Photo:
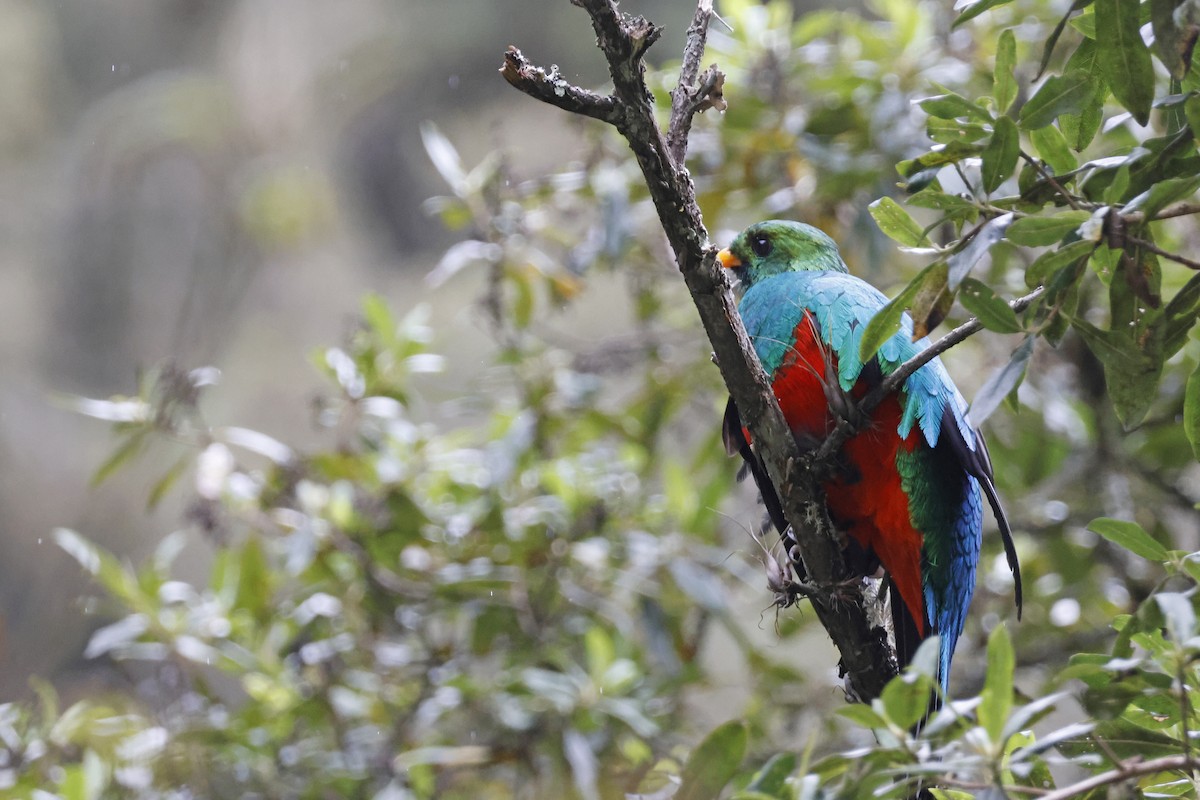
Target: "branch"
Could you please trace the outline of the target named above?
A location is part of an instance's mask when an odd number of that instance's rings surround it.
[[[567,111],[615,124],[619,113],[615,98],[603,95],[574,86],[559,75],[556,67],[552,67],[550,73],[530,63],[517,47],[510,46],[504,54],[504,62],[500,72],[508,83],[530,96]]]
[[[1166,259],[1173,261],[1193,270],[1200,270],[1200,261],[1193,260],[1180,255],[1164,250],[1148,240],[1126,235],[1124,240]]]
[[[1115,769],[1099,774],[1049,793],[1042,796],[1041,800],[1069,800],[1080,797],[1097,788],[1121,782],[1132,778],[1174,770],[1195,769],[1200,768],[1200,760],[1190,756],[1174,755],[1146,761],[1133,760],[1122,763]]]
[[[1200,213],[1200,203],[1181,203],[1181,204],[1159,211],[1151,217],[1152,221],[1161,220]],[[1138,211],[1123,215],[1124,219],[1129,225],[1135,225],[1146,221],[1145,213]]]
[[[613,0],[571,0],[588,11],[614,85],[612,114],[588,114],[612,123],[626,139],[639,164],[661,222],[713,349],[723,378],[752,435],[773,484],[779,488],[786,516],[792,522],[809,579],[815,588],[813,608],[839,650],[852,694],[862,699],[876,698],[889,678],[895,674],[895,661],[881,632],[870,624],[861,602],[847,602],[844,582],[853,577],[845,567],[838,535],[828,517],[817,479],[801,456],[743,326],[726,277],[715,258],[716,249],[710,242],[696,201],[694,186],[682,162],[689,122],[699,105],[681,100],[676,131],[682,142],[674,155],[655,120],[653,98],[645,83],[642,56],[662,31],[642,18],[619,13]],[[684,65],[697,70],[712,9],[710,0],[700,0],[695,20],[689,32]],[[516,88],[562,108],[562,96],[580,96],[573,87],[555,84],[554,100],[535,90],[539,81],[511,81]],[[674,92],[678,98],[690,95],[683,85]]]
[[[901,365],[865,396],[851,416],[857,419],[865,419],[886,398],[900,389],[901,385],[915,372],[936,357],[983,329],[983,325],[975,317],[949,332]],[[819,463],[826,463],[845,443],[855,431],[857,426],[848,419],[843,419],[817,450],[815,460]],[[1044,291],[1044,287],[1038,287],[1028,294],[1009,303],[1010,307],[1018,313],[1027,309]]]
[[[727,105],[723,97],[724,74],[713,65],[702,76],[699,85],[695,85],[706,42],[709,23],[713,13],[712,0],[699,0],[694,18],[687,32],[687,40],[678,84],[672,94],[672,107],[667,136],[669,153],[676,164],[683,165],[686,154],[688,139],[694,115],[710,107],[724,110]]]

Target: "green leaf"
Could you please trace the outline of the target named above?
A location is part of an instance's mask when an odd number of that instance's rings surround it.
[[[1200,95],[1193,95],[1188,97],[1184,104],[1184,113],[1194,138],[1200,138]]]
[[[1010,27],[1002,32],[997,42],[997,50],[993,78],[993,94],[997,110],[1000,114],[1006,112],[1016,97],[1018,88],[1014,73],[1016,54],[1015,35]]]
[[[1009,394],[1020,385],[1034,349],[1034,336],[1027,336],[1013,352],[1005,366],[993,373],[978,390],[970,406],[970,414],[973,425],[981,425]]]
[[[1163,355],[1164,360],[1170,358],[1188,341],[1188,334],[1200,314],[1200,273],[1192,276],[1184,286],[1168,303],[1164,311],[1165,325]]]
[[[1034,80],[1038,80],[1045,72],[1050,61],[1058,41],[1069,20],[1076,11],[1090,5],[1093,0],[1073,0],[1072,5],[1060,19],[1045,42],[1038,70]]]
[[[1024,130],[1033,130],[1050,124],[1061,114],[1080,113],[1096,95],[1096,84],[1093,78],[1083,71],[1072,71],[1060,76],[1052,76],[1046,80],[1033,97],[1022,106],[1019,116],[1019,127]]]
[[[841,706],[835,712],[840,716],[868,729],[882,729],[887,727],[887,722],[870,706],[861,703]]]
[[[880,698],[884,709],[892,722],[903,729],[908,729],[915,725],[928,712],[932,688],[932,682],[928,676],[910,671],[894,678],[885,686]]]
[[[948,259],[948,286],[951,291],[955,291],[964,279],[995,243],[1003,239],[1006,231],[1013,221],[1013,215],[1009,213],[992,219],[979,229],[968,245]]]
[[[1081,151],[1090,143],[1098,131],[1103,119],[1103,103],[1108,92],[1097,56],[1095,40],[1084,38],[1069,58],[1063,70],[1064,74],[1069,72],[1079,70],[1093,77],[1096,87],[1095,95],[1084,107],[1081,112],[1060,115],[1059,124],[1063,134],[1070,147],[1076,151]]]
[[[984,190],[989,194],[994,191],[1015,172],[1020,150],[1020,137],[1016,124],[1008,116],[1002,116],[996,120],[992,138],[982,152],[982,177]]]
[[[796,754],[788,752],[774,755],[768,761],[752,778],[745,791],[755,792],[782,800],[791,796],[787,791],[787,779],[795,772],[797,764]]]
[[[1082,318],[1074,317],[1071,324],[1103,364],[1111,402],[1119,420],[1127,429],[1141,421],[1155,397],[1162,368],[1161,341],[1157,345],[1151,335],[1139,341],[1125,332],[1100,330]]]
[[[1128,110],[1141,125],[1147,125],[1154,96],[1154,74],[1149,50],[1140,35],[1139,3],[1128,0],[1095,0],[1097,54],[1106,80],[1115,98]]]
[[[741,721],[731,721],[717,727],[692,751],[681,773],[682,782],[674,797],[678,800],[709,800],[716,798],[736,773],[743,759],[747,745],[748,733],[746,726]]]
[[[949,290],[949,265],[944,262],[936,262],[918,275],[917,287],[909,307],[913,322],[913,331],[912,336],[914,340],[926,336],[944,320],[953,303],[953,295]]]
[[[925,189],[910,196],[906,201],[908,205],[923,208],[935,209],[945,212],[947,216],[970,218],[978,213],[977,208],[970,202],[958,195],[950,194],[934,189]]]
[[[936,150],[928,152],[914,159],[904,161],[897,163],[897,171],[906,178],[913,178],[918,173],[931,168],[960,162],[968,158],[978,156],[982,149],[980,145],[961,141],[952,141]]]
[[[1017,333],[1023,329],[1012,307],[985,284],[973,278],[965,278],[962,283],[957,297],[962,305],[988,329],[1000,333]]]
[[[1195,5],[1187,0],[1150,0],[1151,24],[1155,39],[1155,47],[1160,59],[1172,77],[1181,80],[1185,78],[1191,65],[1193,50],[1197,37],[1198,29],[1195,22],[1196,10]],[[1185,18],[1181,20],[1177,18],[1178,10],[1182,5]]]
[[[982,124],[975,122],[966,122],[961,120],[947,119],[932,116],[927,118],[926,127],[927,135],[936,142],[944,144],[954,141],[974,142],[984,138],[990,134],[990,130]]]
[[[989,112],[982,106],[972,102],[960,95],[951,92],[923,99],[917,103],[926,113],[934,117],[950,120],[961,118],[973,118],[985,122],[991,122],[992,118]]]
[[[869,210],[881,231],[901,245],[912,247],[927,245],[928,241],[921,226],[905,210],[889,197],[884,197],[870,204]]]
[[[1088,39],[1095,40],[1096,36],[1096,28],[1097,24],[1094,10],[1090,9],[1081,14],[1070,18],[1069,23],[1072,27],[1081,33]]]
[[[1006,232],[1006,238],[1014,244],[1035,247],[1048,246],[1056,243],[1075,231],[1092,216],[1090,212],[1082,210],[1065,210],[1050,216],[1034,216],[1024,217],[1013,222]]]
[[[1061,268],[1086,258],[1096,246],[1094,242],[1086,240],[1079,240],[1042,254],[1031,264],[1026,273],[1026,282],[1031,288],[1040,285]]]
[[[1013,679],[1015,666],[1015,658],[1011,642],[1005,624],[999,624],[992,631],[988,639],[986,676],[978,710],[978,717],[980,724],[988,733],[993,742],[999,742],[1012,706]]]
[[[1048,164],[1055,174],[1063,174],[1074,170],[1078,165],[1077,159],[1072,152],[1067,140],[1057,126],[1049,125],[1030,131],[1030,140],[1039,156]]]
[[[1192,447],[1194,457],[1200,461],[1200,366],[1197,367],[1190,376],[1186,384],[1184,405],[1183,424],[1185,434]]]
[[[1130,200],[1123,209],[1123,213],[1142,212],[1147,219],[1151,219],[1167,206],[1192,196],[1200,186],[1200,176],[1192,175],[1184,177],[1171,178],[1157,182],[1144,192]]]
[[[172,466],[154,483],[148,496],[146,507],[148,511],[153,511],[191,464],[193,459],[192,454],[186,453],[174,462]]]
[[[1014,0],[975,0],[964,9],[954,21],[952,27],[957,27],[963,23],[972,19],[992,8],[1012,2]]]
[[[1144,728],[1122,718],[1099,722],[1096,726],[1093,736],[1061,741],[1057,746],[1062,753],[1070,757],[1079,756],[1095,756],[1097,749],[1094,739],[1102,739],[1117,758],[1131,758],[1146,759],[1180,755],[1183,745],[1178,739]]]
[[[876,313],[866,327],[859,344],[859,358],[864,363],[874,356],[880,346],[899,330],[903,313],[908,308],[926,276],[936,265],[932,265],[924,270],[892,300]]]
[[[131,461],[144,451],[149,443],[150,428],[142,427],[131,431],[125,439],[94,472],[89,482],[92,487],[98,486],[110,477],[120,468]]]
[[[1098,518],[1088,523],[1088,529],[1122,548],[1151,561],[1164,562],[1170,558],[1166,548],[1156,540],[1139,525],[1134,522],[1105,518]]]

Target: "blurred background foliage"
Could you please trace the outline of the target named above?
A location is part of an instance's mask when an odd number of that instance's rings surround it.
[[[613,133],[542,107],[504,87],[494,71],[509,42],[585,84],[603,81],[586,16],[567,4],[184,2],[135,11],[122,2],[48,4],[0,1],[11,43],[0,100],[14,110],[0,140],[12,202],[1,330],[11,378],[0,387],[4,692],[16,702],[0,706],[0,791],[4,796],[365,797],[711,797],[730,781],[745,798],[887,795],[901,796],[922,763],[952,764],[965,792],[1012,782],[1036,788],[1110,766],[1130,752],[1176,754],[1193,720],[1194,590],[1200,472],[1179,420],[1198,349],[1193,337],[1167,360],[1144,419],[1126,432],[1112,407],[1103,366],[1079,335],[1032,349],[1026,377],[988,421],[988,436],[1026,574],[1025,620],[1013,622],[1011,579],[993,537],[956,663],[955,693],[969,698],[915,741],[907,730],[922,709],[928,681],[910,676],[872,707],[844,708],[832,651],[804,608],[772,609],[758,508],[716,436],[724,392],[636,168]],[[954,140],[963,183],[978,182],[997,129],[996,64],[1011,29],[1017,107],[1034,97],[1043,45],[1067,8],[1038,0],[1005,3],[960,24],[943,4],[880,0],[857,9],[727,0],[706,57],[725,69],[729,112],[698,119],[688,161],[714,241],[766,216],[806,219],[833,234],[854,272],[894,295],[938,253],[880,220],[878,198],[929,188],[895,166]],[[1185,130],[1165,111],[1138,125],[1113,100],[1079,160],[1136,156],[1140,142]],[[945,357],[968,399],[1019,350],[1019,335],[984,332]],[[942,243],[1012,207],[995,198],[1021,187],[1014,167],[968,211],[927,205],[909,210]],[[1025,293],[1029,250],[1001,241],[972,275],[1003,297]],[[662,103],[690,10],[648,2],[634,10],[668,26],[654,85]],[[1187,253],[1197,232],[1191,218],[1157,224],[1163,245]],[[1090,30],[1076,20],[1049,59],[1059,76]],[[1162,265],[1163,296],[1183,295],[1187,269]],[[1094,285],[1081,315],[1095,326],[1111,321]],[[952,93],[979,105],[980,115],[921,100]],[[1195,796],[1187,778],[1172,793]]]

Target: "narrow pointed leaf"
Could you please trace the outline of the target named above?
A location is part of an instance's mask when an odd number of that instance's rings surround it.
[[[1009,394],[1020,384],[1033,351],[1034,337],[1028,336],[1013,353],[1008,363],[991,375],[977,393],[970,407],[970,417],[975,426],[981,425]]]
[[[1074,12],[1089,5],[1093,0],[1074,0],[1071,6],[1061,18],[1045,42],[1039,68],[1034,80],[1040,79],[1045,72],[1052,56],[1058,40]]]
[[[963,23],[972,19],[992,8],[1012,2],[1014,0],[974,0],[974,2],[967,4],[953,23],[953,27],[957,27]],[[956,10],[961,4],[956,4]]]
[[[953,93],[946,93],[921,100],[918,104],[925,112],[931,116],[949,120],[960,118],[972,118],[985,122],[991,122],[991,116],[986,109],[960,95]]]
[[[1061,76],[1052,76],[1046,80],[1032,98],[1022,106],[1019,116],[1020,129],[1033,130],[1050,124],[1061,114],[1080,113],[1095,96],[1096,88],[1095,82],[1091,76],[1082,71],[1073,71]]]
[[[1155,40],[1155,49],[1161,61],[1167,68],[1172,77],[1181,80],[1185,77],[1190,67],[1194,48],[1199,30],[1193,18],[1197,12],[1195,5],[1185,0],[1151,0],[1151,22]],[[1176,17],[1179,6],[1184,6],[1185,18],[1181,20]]]
[[[913,323],[912,337],[914,341],[925,336],[945,319],[953,303],[953,295],[949,290],[948,265],[944,262],[936,262],[920,274],[917,289],[912,298],[909,308]]]
[[[962,281],[995,243],[1003,239],[1006,232],[1013,221],[1013,213],[1008,213],[995,218],[986,223],[976,234],[967,246],[951,257],[948,261],[948,285],[951,291],[956,290]]]
[[[1094,5],[1096,20],[1096,41],[1099,60],[1106,80],[1115,98],[1143,125],[1147,124],[1154,97],[1154,74],[1149,51],[1140,34],[1139,3],[1128,0],[1096,0]]]
[[[1038,154],[1047,165],[1052,169],[1055,174],[1062,174],[1072,171],[1078,166],[1078,162],[1067,140],[1059,128],[1053,125],[1049,125],[1030,131],[1030,140]]]
[[[1135,522],[1105,518],[1097,518],[1088,524],[1087,529],[1128,551],[1148,560],[1158,562],[1166,561],[1169,557],[1167,549]]]
[[[900,244],[909,247],[925,246],[928,242],[921,226],[898,204],[890,198],[884,197],[870,204],[869,210],[881,231]]]
[[[1007,229],[1006,238],[1014,244],[1033,247],[1049,246],[1060,242],[1064,237],[1073,232],[1091,217],[1091,213],[1083,210],[1066,210],[1050,216],[1034,216],[1018,219]]]
[[[791,796],[785,793],[787,780],[797,768],[797,758],[795,753],[777,753],[754,775],[747,786],[746,791],[758,792],[768,796],[780,798]]]
[[[682,783],[673,797],[677,800],[707,800],[717,797],[737,772],[745,753],[748,737],[747,727],[741,721],[731,721],[716,728],[692,751],[681,773]]]
[[[1146,191],[1129,201],[1123,209],[1124,214],[1139,211],[1143,213],[1147,219],[1152,218],[1160,211],[1175,202],[1184,200],[1194,195],[1200,184],[1200,176],[1192,176],[1172,178],[1157,182]]]
[[[966,278],[962,283],[958,295],[959,302],[988,329],[1000,333],[1016,333],[1022,331],[1022,326],[1011,306],[985,284],[972,278]]]
[[[1009,117],[1003,116],[996,120],[992,138],[982,153],[982,177],[984,189],[989,194],[994,191],[1014,173],[1020,150],[1019,132],[1015,123]]]
[[[868,324],[860,341],[860,359],[864,364],[873,356],[882,344],[899,330],[903,313],[907,309],[920,286],[922,279],[933,266],[922,271],[900,294],[876,313]]]
[[[1011,28],[1004,30],[998,39],[993,81],[993,93],[998,113],[1005,113],[1016,98],[1018,88],[1014,73],[1016,54],[1015,36]]]
[[[1200,365],[1192,373],[1186,384],[1183,422],[1185,434],[1190,442],[1195,458],[1200,461]]]
[[[1044,253],[1035,260],[1026,271],[1026,282],[1031,288],[1040,285],[1061,268],[1087,257],[1096,248],[1096,243],[1088,240],[1079,240]]]
[[[899,727],[907,729],[916,724],[928,710],[932,682],[928,677],[917,673],[908,673],[892,679],[884,688],[880,699],[889,719]]]
[[[1005,625],[999,623],[989,635],[987,651],[987,667],[984,688],[981,694],[981,700],[977,713],[980,724],[987,730],[993,742],[999,742],[1012,706],[1013,679],[1015,666],[1015,658],[1011,642]]]
[[[1141,421],[1156,396],[1162,369],[1161,341],[1151,337],[1138,341],[1125,331],[1103,330],[1076,316],[1072,321],[1072,326],[1104,366],[1105,378],[1108,385],[1109,396],[1119,420],[1127,428]]]

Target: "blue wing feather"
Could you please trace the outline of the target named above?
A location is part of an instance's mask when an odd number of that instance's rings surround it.
[[[783,362],[792,333],[806,310],[812,312],[818,321],[822,337],[838,357],[839,382],[843,390],[850,391],[865,367],[858,356],[861,338],[870,320],[888,301],[885,295],[856,277],[840,272],[797,271],[779,274],[755,283],[745,294],[739,307],[747,329],[755,333],[755,345],[760,359],[770,374]],[[903,387],[904,408],[897,432],[904,439],[916,425],[930,446],[936,446],[940,436],[944,409],[949,406],[954,424],[970,449],[975,450],[975,433],[967,418],[967,404],[954,385],[940,360],[935,358],[910,376]],[[883,374],[888,374],[930,344],[926,338],[912,342],[912,320],[906,312],[902,318],[900,330],[882,344],[876,356]]]

